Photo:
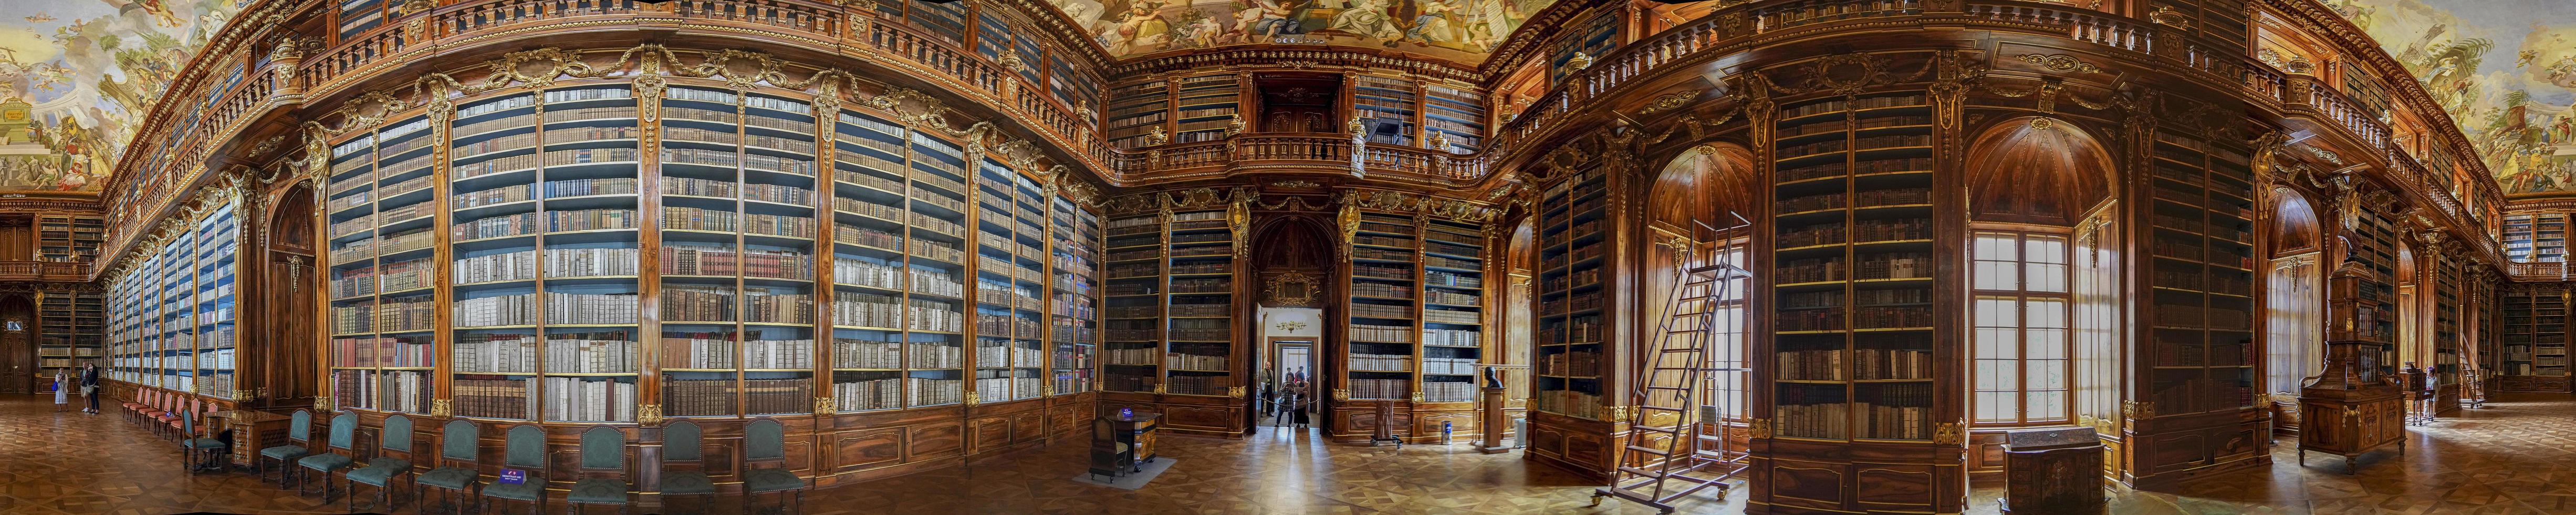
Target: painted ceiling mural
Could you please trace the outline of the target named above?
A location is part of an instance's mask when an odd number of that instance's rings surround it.
[[[1112,55],[1123,57],[1170,51],[1240,45],[1283,44],[1359,46],[1399,50],[1469,64],[1478,64],[1530,15],[1556,0],[1048,0],[1091,34]]]
[[[2468,136],[2507,195],[2576,192],[2576,30],[2576,0],[2322,0],[2375,39],[2419,80]]]
[[[55,190],[94,191],[102,184],[156,99],[163,95],[194,53],[250,0],[0,0],[0,190]]]

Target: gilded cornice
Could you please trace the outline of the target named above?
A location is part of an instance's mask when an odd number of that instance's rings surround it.
[[[1408,54],[1371,52],[1364,49],[1326,48],[1236,47],[1130,61],[1110,67],[1108,74],[1120,82],[1138,79],[1145,75],[1221,67],[1249,67],[1306,71],[1399,71],[1421,77],[1454,81],[1466,85],[1478,84],[1481,78],[1474,70],[1449,64],[1445,61],[1426,59]]]

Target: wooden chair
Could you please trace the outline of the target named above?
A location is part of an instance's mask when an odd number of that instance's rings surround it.
[[[761,418],[751,422],[746,428],[741,459],[741,476],[744,482],[744,505],[753,505],[757,494],[794,491],[795,507],[787,513],[801,513],[802,492],[808,487],[806,481],[787,468],[782,424],[771,418]],[[763,468],[755,468],[755,465],[770,465]]]
[[[173,432],[179,432],[186,429],[183,419],[201,412],[212,404],[205,401],[191,398],[180,402],[179,413],[165,414],[168,418],[165,422],[165,430]],[[179,437],[182,441],[194,435],[184,435]]]
[[[397,479],[410,476],[413,471],[413,424],[405,415],[393,415],[386,418],[379,436],[380,446],[375,456],[364,467],[353,469],[344,475],[350,487],[347,509],[355,511],[356,486],[362,484],[379,487],[379,499],[370,509],[374,511],[390,511],[395,490],[392,486]]]
[[[415,489],[436,488],[452,490],[455,495],[465,495],[469,488],[479,486],[478,458],[479,426],[470,421],[452,420],[445,425],[440,436],[441,451],[434,465],[434,469],[415,478],[414,483]],[[461,508],[464,503],[452,503],[451,506]],[[421,498],[423,492],[415,492],[415,499]],[[442,499],[450,499],[449,495],[442,495]]]
[[[624,515],[629,504],[628,483],[623,477],[624,472],[626,435],[615,427],[601,425],[585,430],[580,437],[580,477],[567,494],[567,500],[574,512],[578,513],[585,504],[616,504],[620,515]],[[600,477],[614,474],[619,477]]]
[[[139,416],[143,410],[149,407],[147,400],[150,391],[146,390],[141,392],[134,398],[126,402],[120,404],[123,408],[128,410],[126,418],[130,423],[139,420]]]
[[[198,414],[192,411],[183,413],[181,417],[181,429],[184,433],[180,441],[184,454],[183,471],[189,474],[195,474],[201,469],[206,468],[207,462],[221,456],[226,447],[225,443],[218,439],[197,437],[194,424]]]
[[[518,484],[493,483],[480,490],[481,495],[476,511],[482,511],[481,506],[496,498],[506,501],[526,501],[535,504],[540,515],[546,512],[546,480],[542,475],[548,466],[545,445],[546,437],[543,430],[537,426],[524,424],[510,428],[506,434],[504,468],[526,471],[526,479]]]
[[[672,501],[673,496],[711,496],[717,492],[711,480],[704,470],[701,428],[692,422],[681,420],[666,423],[662,430],[663,442],[659,491],[663,497],[663,506],[679,513]],[[674,463],[688,465],[685,470],[671,470]]]
[[[289,444],[260,449],[258,456],[254,456],[254,472],[259,475],[261,481],[265,481],[267,476],[263,467],[266,460],[274,459],[280,463],[279,487],[285,486],[289,468],[294,462],[310,453],[310,425],[313,417],[308,410],[296,410],[290,417],[290,426],[288,430]]]
[[[354,453],[353,442],[357,423],[355,413],[344,411],[331,419],[328,429],[327,450],[302,458],[295,462],[303,469],[297,471],[297,488],[299,495],[304,493],[306,471],[316,471],[320,473],[325,487],[325,504],[334,498],[331,483],[331,472],[351,467]]]

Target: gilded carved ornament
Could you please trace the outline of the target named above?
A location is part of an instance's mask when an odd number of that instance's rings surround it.
[[[1695,100],[1703,93],[1699,90],[1684,90],[1660,95],[1644,107],[1638,110],[1636,114],[1641,115],[1647,115],[1672,110],[1686,105]]]
[[[1275,305],[1301,307],[1314,305],[1322,288],[1319,279],[1309,275],[1292,271],[1273,276],[1266,281],[1264,290],[1268,301]],[[1302,322],[1283,322],[1281,328],[1292,331],[1297,329],[1287,327],[1286,324],[1298,324],[1302,327]]]
[[[2082,74],[2100,73],[2104,71],[2092,64],[2083,62],[2075,57],[2062,54],[2038,54],[2034,53],[2015,56],[2019,60],[2035,64],[2054,72]]]

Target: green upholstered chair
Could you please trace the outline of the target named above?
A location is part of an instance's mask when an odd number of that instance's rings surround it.
[[[289,444],[260,449],[258,456],[254,457],[254,472],[259,474],[261,480],[266,481],[266,474],[263,466],[266,461],[275,460],[279,462],[279,487],[285,487],[289,467],[297,460],[310,454],[312,413],[307,410],[298,410],[291,414],[288,435]]]
[[[744,482],[744,505],[752,505],[758,494],[794,491],[795,507],[787,513],[801,513],[802,494],[807,486],[807,482],[787,467],[782,423],[770,418],[760,418],[751,422],[746,428],[741,456],[741,476]]]
[[[350,486],[350,496],[346,508],[355,512],[355,486],[362,484],[379,488],[379,500],[370,508],[379,511],[390,511],[396,489],[392,488],[396,480],[411,476],[413,469],[413,425],[406,415],[393,415],[386,418],[379,436],[380,446],[374,458],[368,461],[364,467],[355,468],[344,475]]]
[[[334,498],[331,482],[332,472],[350,467],[353,463],[353,442],[357,424],[356,414],[344,411],[332,418],[327,429],[328,433],[327,447],[324,451],[296,460],[300,468],[297,472],[297,485],[299,494],[304,493],[305,474],[319,472],[325,489],[325,504]]]
[[[567,501],[576,512],[584,505],[597,504],[616,504],[623,515],[629,503],[628,482],[623,478],[624,474],[626,434],[614,427],[602,425],[585,430],[580,437],[580,479],[573,485],[567,495]]]
[[[194,424],[198,417],[198,413],[194,411],[182,412],[182,429],[186,433],[179,438],[187,459],[183,460],[184,471],[192,474],[209,467],[208,462],[221,456],[226,446],[224,442],[215,438],[198,437]]]
[[[683,420],[668,422],[662,429],[663,440],[659,491],[665,507],[674,507],[673,496],[710,496],[716,493],[712,480],[704,470],[701,428],[697,424]],[[672,470],[675,464],[684,466],[684,470]]]
[[[437,488],[451,490],[453,495],[465,495],[469,489],[479,485],[478,460],[479,426],[472,422],[464,420],[453,420],[444,425],[440,438],[441,450],[431,471],[419,475],[414,481],[415,489]],[[441,499],[453,499],[452,495],[443,494]],[[421,497],[421,492],[416,492],[415,498]],[[463,503],[452,503],[453,507]]]
[[[546,480],[542,475],[548,466],[545,448],[546,435],[539,426],[522,424],[507,430],[503,468],[526,471],[526,479],[518,484],[493,483],[481,488],[480,503],[487,504],[494,499],[531,502],[537,506],[537,513],[546,513]]]

